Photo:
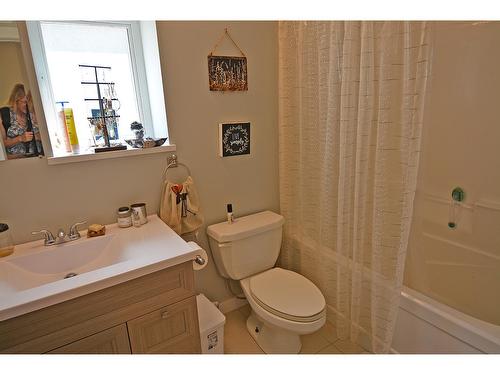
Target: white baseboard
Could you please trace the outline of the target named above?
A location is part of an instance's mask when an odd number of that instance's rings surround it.
[[[224,314],[225,314],[232,311],[237,309],[249,303],[246,299],[241,299],[236,297],[232,297],[219,303],[219,310]]]

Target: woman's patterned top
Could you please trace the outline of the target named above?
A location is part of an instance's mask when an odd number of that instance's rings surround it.
[[[14,112],[11,107],[10,112],[10,119],[11,121],[10,126],[7,131],[7,137],[12,138],[23,135],[27,131],[26,127],[21,126],[18,121],[16,112]],[[17,155],[26,154],[26,155],[35,153],[33,142],[30,142],[28,152],[27,152],[24,141],[11,146],[6,148],[8,154]],[[38,126],[33,123],[33,135],[35,138],[39,131]],[[40,141],[36,139],[36,144],[38,151],[38,153],[42,153],[42,146]]]

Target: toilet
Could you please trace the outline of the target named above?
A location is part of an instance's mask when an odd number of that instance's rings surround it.
[[[238,218],[232,223],[224,222],[208,226],[207,231],[213,256],[218,272],[225,278],[240,281],[240,285],[252,311],[246,323],[248,331],[265,353],[298,353],[301,348],[300,336],[315,332],[326,323],[326,303],[321,291],[309,280],[300,274],[274,266],[279,255],[282,239],[283,216],[270,211],[266,211]]]

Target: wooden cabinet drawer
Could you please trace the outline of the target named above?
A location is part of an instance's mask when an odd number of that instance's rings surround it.
[[[97,333],[168,305],[195,295],[192,262],[187,262],[159,271],[104,289],[4,321],[0,322],[0,352],[9,353],[43,353]]]
[[[128,322],[127,323],[132,353],[200,353],[199,329],[196,302],[196,297],[194,296],[182,301],[144,315]]]
[[[80,340],[48,352],[50,354],[130,354],[131,352],[126,324],[121,324],[121,325],[111,328]]]

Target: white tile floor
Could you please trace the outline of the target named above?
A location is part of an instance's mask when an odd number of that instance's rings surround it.
[[[224,328],[224,350],[226,354],[264,354],[248,332],[246,326],[246,320],[250,313],[250,308],[248,304],[239,309],[230,312],[226,314],[226,322]],[[368,354],[365,350],[356,344],[346,340],[338,340],[335,329],[328,321],[319,331],[309,335],[302,336],[302,345],[301,354]]]

